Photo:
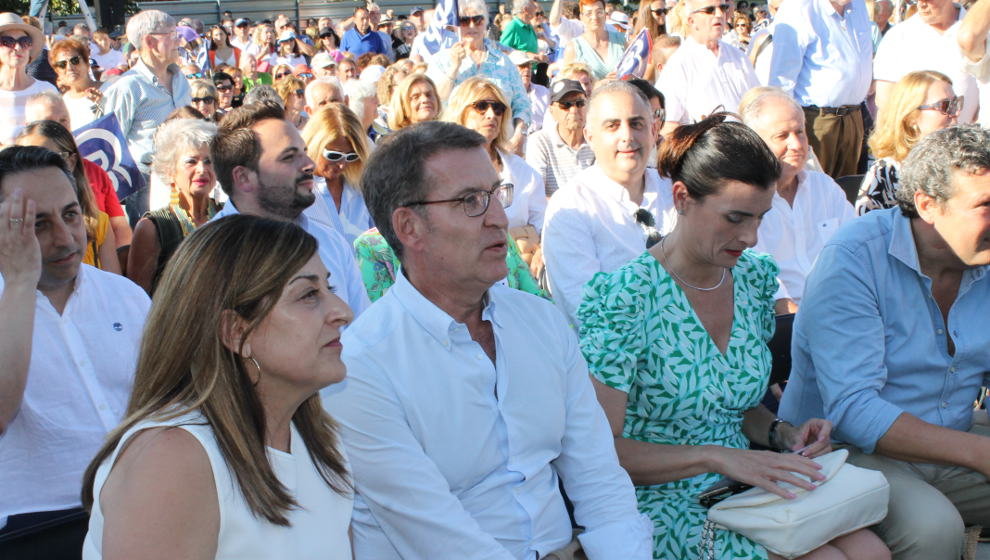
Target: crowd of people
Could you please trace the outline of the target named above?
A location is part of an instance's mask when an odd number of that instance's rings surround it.
[[[891,488],[887,516],[877,525],[836,536],[800,558],[807,560],[957,560],[967,526],[990,526],[990,419],[981,405],[990,355],[990,130],[990,1],[770,0],[769,4],[707,0],[643,0],[635,11],[607,0],[518,0],[494,10],[483,0],[460,0],[454,25],[440,21],[445,5],[399,13],[370,2],[345,19],[248,19],[226,12],[214,26],[149,9],[130,16],[123,31],[59,25],[49,33],[32,16],[0,15],[0,558],[220,558],[751,559],[782,559],[751,538],[720,527],[702,544],[707,512],[697,497],[711,485],[727,478],[791,499],[823,478],[816,457],[847,448],[850,463],[883,472]],[[121,200],[107,159],[85,157],[80,132],[112,115],[142,181]],[[786,324],[791,369],[771,384],[771,338]]]

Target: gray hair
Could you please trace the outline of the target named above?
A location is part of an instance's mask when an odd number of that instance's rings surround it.
[[[377,90],[375,85],[359,80],[348,80],[343,87],[344,93],[348,107],[357,115],[364,115],[363,100],[370,97],[377,98]]]
[[[245,96],[242,105],[248,105],[260,103],[274,104],[280,107],[285,107],[281,97],[273,87],[269,85],[257,85],[250,90]]]
[[[512,13],[517,14],[522,13],[525,9],[533,0],[513,0],[513,4]]]
[[[426,166],[429,159],[442,152],[453,150],[470,150],[487,144],[485,138],[478,133],[453,123],[434,121],[429,121],[407,127],[384,138],[365,165],[361,181],[362,191],[368,208],[379,231],[401,262],[403,255],[403,248],[392,226],[392,214],[398,209],[412,202],[427,198],[431,181],[427,175]]]
[[[342,100],[343,96],[341,84],[337,78],[326,78],[324,79],[311,81],[306,87],[304,93],[306,106],[315,107],[316,104],[315,93],[318,89],[329,88],[336,92],[336,97],[338,97]]]
[[[160,32],[166,32],[174,30],[176,26],[176,22],[174,18],[168,14],[159,10],[152,10],[143,10],[131,17],[126,26],[126,34],[129,41],[138,49],[142,48],[144,37],[150,34]]]
[[[489,20],[487,4],[482,0],[463,0],[458,3],[458,16],[465,16],[469,12],[476,12],[484,15],[485,21],[485,25],[487,26]]]
[[[743,123],[752,128],[759,118],[768,101],[775,100],[780,100],[785,102],[803,116],[803,109],[792,97],[780,88],[769,86],[762,86],[753,88],[744,94],[739,107],[739,114]]]
[[[975,124],[967,124],[954,126],[934,132],[925,137],[914,146],[901,166],[901,176],[895,194],[899,206],[905,215],[911,217],[918,217],[914,202],[915,192],[921,192],[931,197],[940,203],[944,203],[953,195],[952,174],[956,171],[972,173],[990,170],[990,131]]]
[[[165,179],[170,180],[174,175],[177,158],[187,149],[197,149],[204,146],[209,147],[210,143],[217,134],[217,126],[213,123],[198,119],[173,119],[162,124],[154,134],[154,159],[152,165],[152,170]]]
[[[33,94],[27,98],[25,105],[31,105],[43,101],[55,105],[64,104],[64,100],[61,95],[51,90],[45,90],[40,92]]]

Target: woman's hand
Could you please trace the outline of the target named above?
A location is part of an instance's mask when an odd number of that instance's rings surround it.
[[[90,87],[85,90],[85,94],[88,99],[95,103],[99,103],[103,97],[103,93],[99,88],[94,86],[95,87]]]
[[[818,418],[813,418],[808,420],[798,428],[786,423],[780,423],[777,428],[780,443],[787,449],[793,451],[802,450],[801,455],[811,458],[819,456],[831,451],[830,438],[832,426],[830,421]]]
[[[783,487],[778,483],[785,482],[807,490],[813,490],[815,485],[795,475],[796,472],[816,481],[825,480],[820,471],[821,466],[802,455],[719,447],[715,458],[716,464],[716,471],[735,480],[759,487],[789,500],[797,496]]]

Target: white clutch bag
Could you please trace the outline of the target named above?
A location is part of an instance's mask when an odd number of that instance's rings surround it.
[[[889,496],[889,484],[881,472],[847,464],[848,450],[842,449],[814,458],[822,467],[822,474],[827,478],[812,492],[784,483],[780,483],[798,497],[786,499],[760,488],[753,488],[710,506],[702,537],[702,558],[714,559],[714,529],[718,527],[737,532],[762,545],[770,551],[786,558],[794,558],[806,554],[835,538],[879,522],[886,516]]]

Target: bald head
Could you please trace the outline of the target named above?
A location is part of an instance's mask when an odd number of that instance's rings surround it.
[[[314,80],[308,84],[305,90],[305,99],[306,105],[305,109],[308,114],[312,115],[330,103],[336,102],[343,103],[343,94],[336,80]]]

